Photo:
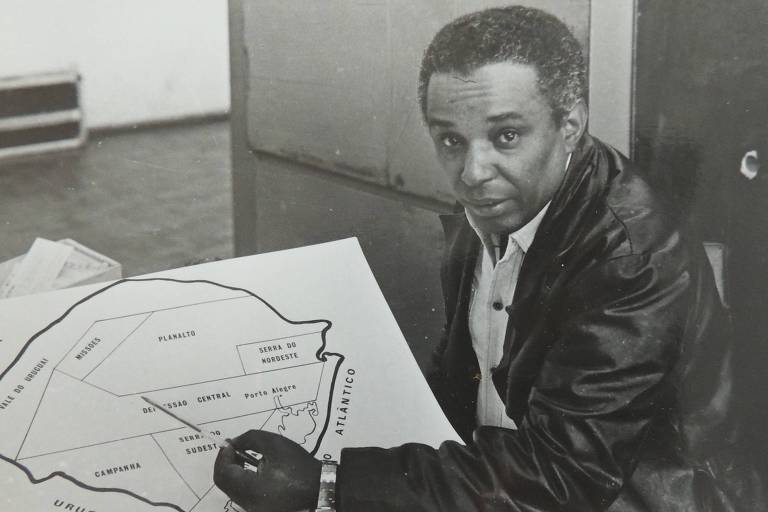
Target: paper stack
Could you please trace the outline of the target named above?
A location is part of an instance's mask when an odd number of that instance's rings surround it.
[[[27,254],[0,263],[0,299],[25,295],[75,286],[120,279],[122,275],[122,269],[119,263],[86,247],[71,239],[63,239],[56,242],[37,237]]]

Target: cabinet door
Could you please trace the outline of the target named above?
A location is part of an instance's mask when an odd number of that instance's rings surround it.
[[[679,215],[692,223],[705,239],[725,243],[729,250],[725,276],[726,296],[734,318],[737,386],[735,393],[741,412],[748,416],[746,423],[757,439],[751,446],[768,447],[768,436],[764,432],[764,411],[768,404],[765,394],[754,391],[764,388],[765,369],[768,364],[768,312],[764,303],[768,290],[768,124],[768,4],[763,0],[640,0],[637,33],[635,139],[635,157],[650,173],[651,180],[667,190]],[[763,165],[755,177],[742,172],[741,164],[746,152],[758,152]],[[755,450],[761,458],[766,450]]]

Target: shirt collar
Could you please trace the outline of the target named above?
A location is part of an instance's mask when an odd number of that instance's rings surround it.
[[[521,228],[509,235],[510,239],[514,239],[523,251],[527,253],[529,248],[532,243],[539,226],[551,203],[551,201],[544,206],[534,218]]]
[[[539,226],[551,202],[550,200],[537,214],[537,215],[522,227],[509,235],[509,242],[515,242],[525,254],[532,243]],[[468,221],[481,240],[485,248],[490,254],[494,254],[494,248],[499,245],[498,240],[498,235],[488,233],[479,229],[470,215],[465,212]]]

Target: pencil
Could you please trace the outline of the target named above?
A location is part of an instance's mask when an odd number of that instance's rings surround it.
[[[230,439],[223,437],[205,429],[171,411],[165,407],[157,403],[145,396],[141,396],[142,399],[157,409],[163,412],[190,428],[212,441],[221,448],[227,447],[233,450],[238,457],[253,466],[258,466],[263,458],[263,455],[249,450],[250,454],[235,448]]]

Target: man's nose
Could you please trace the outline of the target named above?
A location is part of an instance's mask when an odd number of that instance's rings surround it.
[[[469,145],[464,164],[464,168],[460,177],[462,182],[468,187],[474,187],[492,179],[495,175],[495,171],[492,162],[492,149],[487,147],[481,143],[475,143]]]

